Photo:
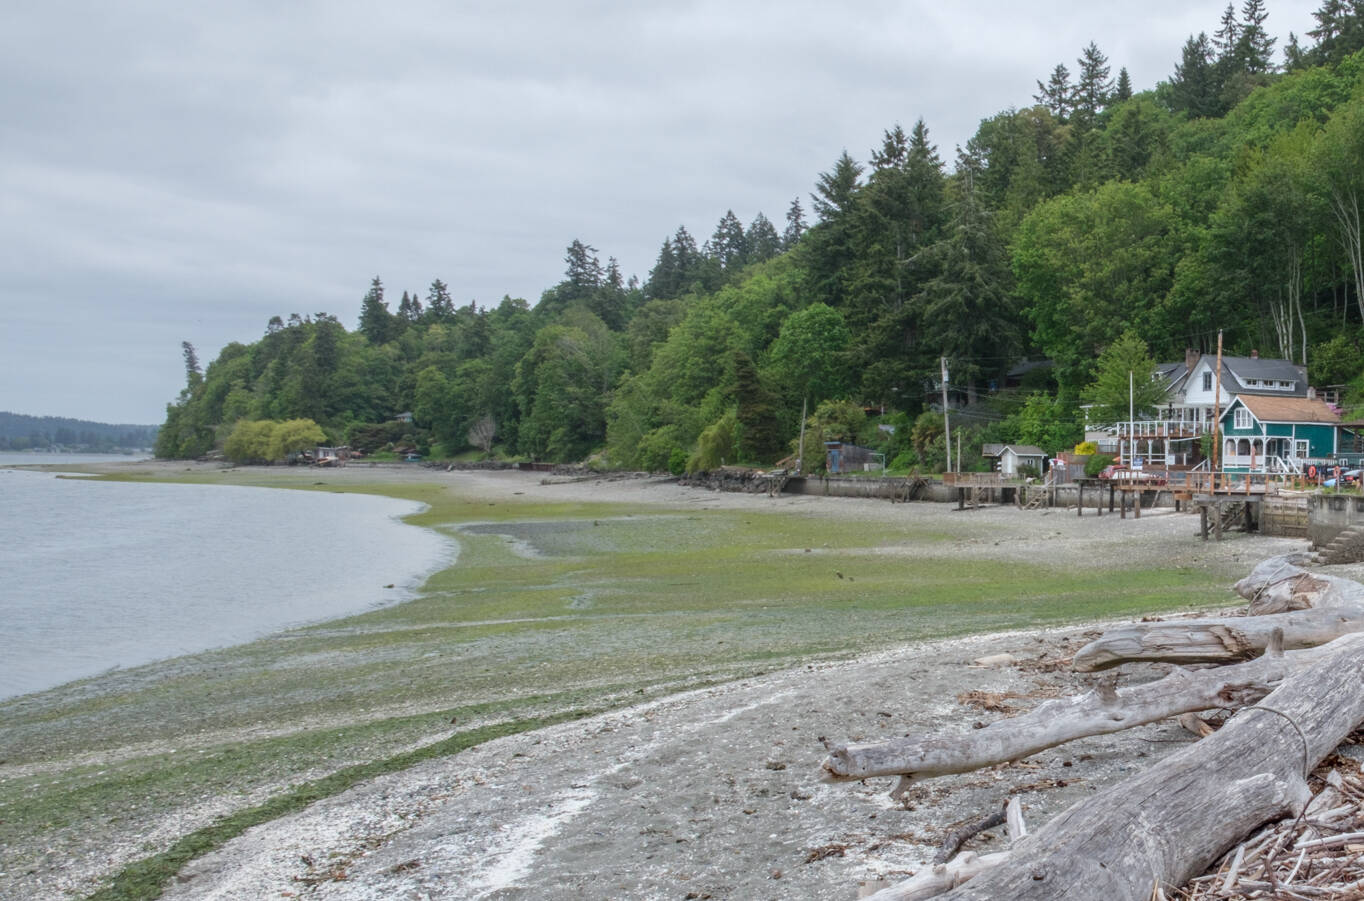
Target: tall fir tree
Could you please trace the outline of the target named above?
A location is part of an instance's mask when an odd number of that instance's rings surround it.
[[[1034,95],[1035,102],[1046,107],[1057,121],[1065,123],[1074,108],[1075,99],[1074,95],[1075,89],[1070,80],[1070,72],[1064,63],[1058,63],[1045,84],[1041,81],[1037,81],[1038,93]]]
[[[719,266],[722,272],[728,273],[739,270],[747,263],[748,251],[746,234],[740,221],[731,209],[727,211],[718,224],[709,242],[710,250],[709,254]]]
[[[1113,92],[1112,102],[1116,104],[1131,99],[1133,92],[1130,77],[1126,67],[1121,67],[1119,73],[1116,85]]]
[[[798,195],[792,201],[786,214],[786,224],[782,236],[782,250],[790,250],[798,242],[808,227],[804,218],[804,214]]]
[[[758,212],[745,233],[749,262],[763,262],[776,256],[782,251],[782,241],[773,224],[763,213]]]
[[[1108,60],[1092,40],[1083,50],[1077,62],[1079,66],[1075,91],[1074,121],[1082,131],[1093,126],[1099,114],[1109,104],[1113,87]]]
[[[429,288],[425,308],[425,317],[431,322],[444,322],[452,320],[455,314],[455,310],[452,298],[447,285],[438,278],[433,280]]]
[[[1190,36],[1182,49],[1181,58],[1168,85],[1169,104],[1173,111],[1186,113],[1190,118],[1214,117],[1222,113],[1216,73],[1214,69],[1213,49],[1205,32],[1196,37]]]
[[[375,276],[362,302],[359,320],[359,330],[371,345],[382,345],[392,338],[394,330],[393,318],[384,299],[384,289],[380,278]]]
[[[1242,71],[1251,75],[1262,75],[1274,72],[1273,50],[1276,39],[1270,36],[1264,26],[1269,14],[1262,0],[1244,0],[1242,7],[1240,28],[1235,47],[1235,56]]]

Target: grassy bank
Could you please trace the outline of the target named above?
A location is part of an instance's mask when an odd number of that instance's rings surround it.
[[[1023,561],[980,539],[978,521],[910,516],[867,524],[788,512],[772,505],[742,509],[669,509],[653,504],[535,498],[529,481],[526,494],[471,492],[456,479],[392,482],[257,470],[182,473],[194,481],[384,494],[424,502],[429,508],[408,521],[453,534],[461,547],[458,564],[434,575],[416,600],[235,647],[138,668],[0,704],[0,888],[57,885],[62,869],[96,869],[100,857],[142,860],[107,887],[103,897],[146,897],[186,859],[259,822],[364,779],[507,732],[717,681],[925,638],[1199,607],[1226,596],[1227,571],[1168,560],[1161,566],[1121,552],[1080,566],[1042,556]]]

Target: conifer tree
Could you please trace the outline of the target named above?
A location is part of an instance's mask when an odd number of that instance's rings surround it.
[[[394,329],[391,315],[384,300],[384,289],[380,279],[377,275],[372,281],[370,288],[364,297],[359,318],[359,330],[372,345],[379,345],[386,343],[392,336]]]
[[[1119,103],[1128,100],[1132,97],[1132,89],[1130,77],[1125,67],[1120,68],[1116,86],[1113,93],[1112,102]]]
[[[782,251],[782,241],[773,224],[763,213],[759,212],[749,226],[745,234],[749,262],[761,262],[777,256]]]
[[[453,301],[446,284],[439,279],[435,279],[431,284],[427,295],[425,314],[426,318],[435,322],[441,322],[453,319],[455,312]]]
[[[1213,51],[1205,32],[1195,37],[1190,36],[1183,47],[1181,59],[1169,84],[1170,107],[1176,112],[1184,112],[1191,118],[1216,117],[1221,111],[1217,79],[1213,66]]]
[[[873,150],[871,154],[871,163],[876,170],[880,170],[902,166],[906,160],[909,152],[908,139],[898,122],[893,129],[884,132],[882,147],[878,150]]]
[[[409,323],[417,322],[422,317],[422,306],[420,301],[415,294],[411,295],[406,291],[404,291],[398,308],[397,315],[402,319]]]
[[[786,226],[782,235],[782,250],[789,250],[798,242],[807,228],[799,198],[798,196],[792,200],[786,215]]]
[[[1062,63],[1058,63],[1046,84],[1037,80],[1038,93],[1034,95],[1035,102],[1045,106],[1058,121],[1064,123],[1074,108],[1074,87],[1071,83],[1069,69]]]
[[[832,170],[819,174],[816,185],[816,193],[811,196],[815,211],[820,217],[821,221],[827,221],[837,218],[851,210],[854,196],[860,185],[860,176],[864,168],[850,157],[845,148]]]
[[[1241,70],[1252,75],[1261,75],[1274,71],[1273,50],[1276,39],[1270,36],[1263,25],[1269,15],[1264,5],[1264,0],[1244,0],[1242,7],[1242,15],[1239,32],[1234,50],[1234,54]]]
[[[732,210],[727,211],[718,224],[708,244],[710,249],[708,255],[714,259],[722,272],[728,273],[739,269],[747,263],[748,249],[744,228]]]
[[[1082,55],[1077,61],[1080,68],[1077,79],[1073,119],[1082,130],[1091,127],[1098,115],[1109,103],[1113,87],[1108,60],[1092,40],[1082,51]]]

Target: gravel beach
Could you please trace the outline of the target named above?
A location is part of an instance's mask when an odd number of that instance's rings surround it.
[[[891,779],[833,786],[820,780],[821,740],[867,740],[910,733],[962,731],[1093,685],[1093,677],[1070,672],[1065,661],[1098,628],[1092,624],[917,643],[836,662],[816,662],[739,681],[666,696],[590,718],[504,738],[372,780],[248,831],[185,867],[166,892],[169,898],[326,898],[854,898],[861,882],[899,878],[923,868],[948,830],[991,812],[1010,795],[1019,795],[1030,823],[1040,824],[1070,804],[1193,739],[1169,723],[1065,745],[1021,762],[920,784],[903,803],[890,800]],[[1219,543],[1196,540],[1197,518],[1159,508],[1138,519],[997,507],[957,512],[951,505],[855,499],[724,494],[647,478],[575,479],[503,472],[448,472],[411,467],[359,465],[325,474],[332,484],[434,482],[492,502],[531,492],[540,502],[604,502],[647,506],[663,513],[701,509],[774,510],[869,529],[908,518],[951,525],[950,551],[970,560],[1047,561],[1056,567],[1083,568],[1116,554],[1133,566],[1183,567],[1213,573],[1229,585],[1262,558],[1303,548],[1304,541],[1237,534]],[[0,873],[0,895],[70,898],[148,847],[146,833],[133,840],[97,836],[91,854],[61,862],[64,875]],[[185,464],[147,463],[104,468],[172,477],[196,468]],[[81,756],[82,767],[152,750],[130,739],[123,747]],[[915,555],[913,545],[871,542],[860,554]],[[180,810],[182,829],[210,820],[215,804],[205,798],[202,811]],[[1123,683],[1158,677],[1162,667],[1123,668]],[[975,664],[977,657],[1008,652],[1015,661],[995,668]],[[985,850],[1001,840],[988,834],[970,846]],[[281,485],[316,473],[278,474]],[[974,691],[1005,699],[990,706]],[[0,762],[0,781],[17,773]],[[1209,607],[1233,601],[1229,590]],[[43,765],[62,769],[61,755]]]

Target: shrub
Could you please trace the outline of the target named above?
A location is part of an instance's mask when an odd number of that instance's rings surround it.
[[[1085,463],[1085,472],[1086,476],[1092,478],[1097,477],[1102,470],[1113,463],[1115,458],[1111,455],[1097,454],[1093,454]]]

